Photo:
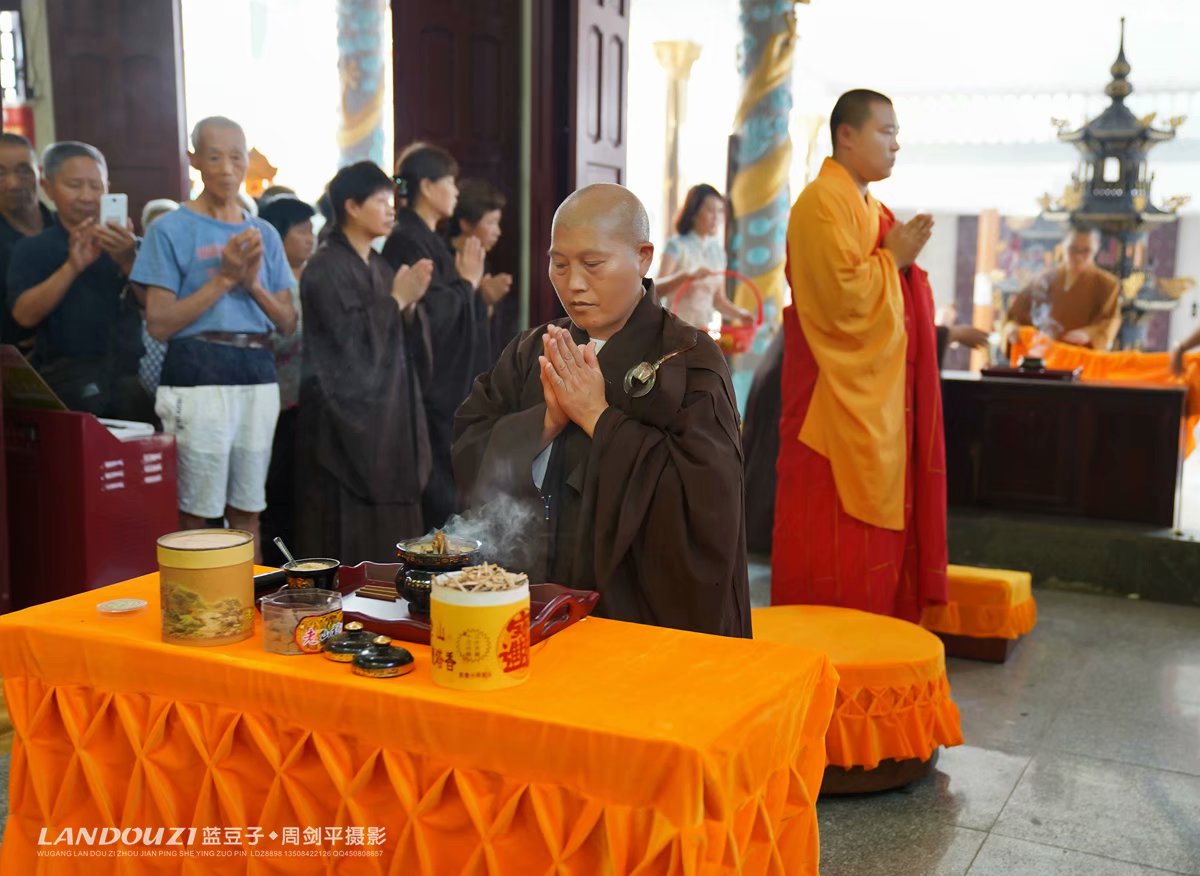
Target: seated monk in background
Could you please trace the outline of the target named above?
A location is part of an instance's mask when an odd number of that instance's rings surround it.
[[[524,568],[532,581],[549,581],[601,593],[596,613],[608,618],[731,636],[750,637],[741,445],[733,390],[722,354],[710,338],[657,305],[647,274],[653,255],[646,210],[634,195],[619,185],[596,184],[575,192],[560,206],[553,219],[550,279],[569,317],[526,332],[509,344],[492,371],[479,377],[456,417],[453,456],[456,479],[469,504],[475,507],[507,497],[518,501],[536,522]],[[494,545],[492,552],[502,554],[512,546]]]
[[[1116,276],[1096,266],[1094,259],[1100,244],[1099,231],[1074,230],[1064,239],[1065,263],[1044,273],[1012,300],[1004,337],[1012,344],[1022,326],[1035,326],[1043,333],[1061,342],[1106,351],[1110,349],[1120,326],[1120,285]]]
[[[889,97],[858,88],[840,96],[830,116],[834,152],[792,206],[787,233],[788,275],[794,304],[785,308],[780,427],[771,583],[773,604],[823,604],[859,609],[919,622],[924,606],[946,602],[946,483],[938,355],[929,278],[914,262],[932,233],[932,217],[922,214],[903,224],[868,192],[869,183],[889,178],[899,149],[897,119]]]

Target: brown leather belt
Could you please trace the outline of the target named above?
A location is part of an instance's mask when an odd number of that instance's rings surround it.
[[[248,333],[216,332],[203,332],[193,336],[197,339],[211,343],[241,348],[264,349],[269,348],[271,333],[252,334]]]

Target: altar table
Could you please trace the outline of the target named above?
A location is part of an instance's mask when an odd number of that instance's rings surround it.
[[[1188,394],[1183,385],[1095,381],[1059,382],[1013,377],[986,377],[958,372],[945,372],[942,376],[948,503],[955,506],[1133,522],[1169,528],[1176,524],[1182,469]]]
[[[0,616],[0,670],[15,729],[10,801],[0,872],[27,874],[90,873],[695,874],[726,873],[816,874],[818,863],[817,795],[826,760],[825,741],[838,680],[825,654],[797,646],[723,638],[590,618],[533,648],[531,680],[507,691],[468,694],[436,687],[430,679],[428,647],[411,644],[416,672],[396,679],[367,679],[320,657],[265,654],[258,617],[253,639],[220,648],[189,648],[160,642],[156,574]],[[137,845],[131,832],[122,856],[82,857],[106,851],[96,842],[82,843],[64,828],[156,828],[196,828],[185,849]],[[145,598],[149,608],[128,616],[102,616],[96,604],[118,597]]]

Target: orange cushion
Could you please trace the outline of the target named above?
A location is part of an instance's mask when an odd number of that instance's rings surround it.
[[[934,632],[973,637],[1015,639],[1031,631],[1036,623],[1036,603],[1032,594],[1030,572],[951,565],[947,569],[948,601],[945,605],[925,607],[921,625]]]
[[[858,766],[873,770],[883,759],[928,759],[937,747],[962,744],[959,712],[950,695],[941,640],[911,622],[851,609],[813,605],[787,605],[753,609],[752,620],[755,639],[803,646],[827,653],[840,677],[833,716],[826,738],[827,763],[846,768]]]

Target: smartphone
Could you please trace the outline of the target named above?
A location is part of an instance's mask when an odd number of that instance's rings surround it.
[[[114,221],[122,227],[126,225],[128,214],[128,196],[123,193],[112,193],[101,196],[99,221],[102,226],[110,221]]]

